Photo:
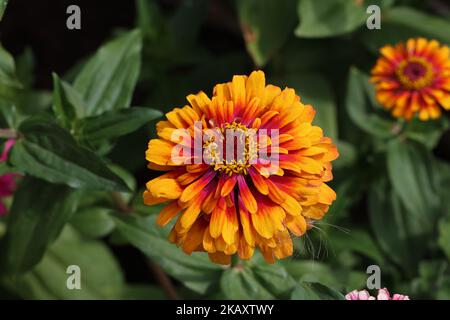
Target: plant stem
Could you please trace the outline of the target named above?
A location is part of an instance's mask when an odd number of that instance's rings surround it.
[[[231,262],[230,267],[233,268],[239,267],[242,266],[241,261],[238,255],[239,254],[233,254],[235,255],[231,256]]]
[[[147,259],[147,264],[149,268],[155,277],[160,286],[162,287],[168,299],[176,300],[179,299],[178,295],[173,284],[171,280],[161,267],[150,259]],[[128,205],[124,200],[121,194],[117,192],[112,192],[111,194],[114,202],[119,210],[120,211],[128,214],[133,212],[133,208]]]
[[[175,289],[171,280],[160,266],[152,261],[153,260],[147,259],[147,263],[150,269],[154,275],[156,279],[159,284],[163,289],[167,297],[168,298],[172,300],[176,300],[180,299]]]
[[[0,129],[0,138],[15,139],[19,136],[18,135],[16,131],[12,129]]]

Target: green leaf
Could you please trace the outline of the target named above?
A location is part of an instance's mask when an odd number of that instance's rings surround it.
[[[13,204],[11,210],[7,233],[4,245],[1,252],[2,261],[0,265],[10,272],[18,273],[26,271],[35,265],[42,257],[48,245],[56,239],[66,223],[72,215],[76,207],[76,195],[72,189],[63,186],[53,185],[37,179],[27,177],[21,182],[21,186],[15,194]]]
[[[11,173],[21,173],[16,168],[9,166],[7,162],[0,162],[0,176]]]
[[[132,300],[163,300],[168,298],[161,288],[154,285],[148,285],[134,284],[132,285],[127,285],[122,288],[119,294],[121,299]]]
[[[18,129],[22,137],[18,139],[11,152],[10,161],[19,169],[29,174],[53,183],[61,183],[76,188],[107,190],[127,191],[128,189],[124,182],[110,170],[106,166],[101,159],[92,152],[78,145],[69,132],[60,127],[47,118],[37,116],[24,121]]]
[[[247,300],[266,299],[274,299],[275,297],[258,281],[250,268],[240,267],[235,268],[230,268],[225,271],[222,276],[221,281],[221,287],[224,294],[227,299],[243,299]]]
[[[76,212],[70,221],[73,226],[83,234],[87,236],[95,238],[99,237],[103,237],[107,235],[112,232],[115,227],[115,222],[111,216],[115,211],[108,208],[96,207],[89,207],[91,208],[86,208],[78,212]]]
[[[142,33],[143,37],[153,41],[157,40],[159,38],[163,28],[163,18],[157,5],[155,1],[151,0],[136,0],[136,17],[137,23]]]
[[[80,133],[81,139],[85,140],[90,143],[94,144],[99,141],[117,138],[135,131],[152,120],[159,118],[162,114],[160,111],[148,108],[138,107],[133,107],[133,108],[122,110],[105,112],[105,113],[99,116],[90,117],[82,119],[78,125]]]
[[[264,66],[270,59],[283,45],[286,42],[294,28],[297,19],[295,15],[295,11],[296,1],[288,0],[267,0],[263,1],[255,0],[238,0],[236,4],[241,26],[247,49],[257,66]]]
[[[175,50],[181,50],[185,52],[194,47],[202,24],[208,15],[208,7],[209,1],[205,0],[197,0],[195,1],[184,1],[179,4],[175,13],[168,23],[168,33],[171,38],[171,44]]]
[[[392,261],[411,274],[415,272],[418,262],[426,251],[428,234],[427,223],[416,219],[408,212],[405,209],[397,194],[392,189],[384,178],[372,183],[369,193],[368,205],[371,224],[376,238],[384,252]]]
[[[297,286],[293,291],[291,297],[292,300],[345,300],[345,297],[340,293],[335,290],[317,282],[300,282]]]
[[[74,82],[74,88],[79,92],[86,103],[86,108],[80,116],[82,117],[99,115],[106,111],[115,110],[129,107],[136,82],[138,78],[140,67],[140,58],[142,44],[140,30],[136,30],[126,33],[102,46],[92,58],[86,63]]]
[[[413,282],[411,286],[415,292],[414,293],[414,298],[419,299],[433,299],[450,300],[450,272],[449,261],[435,259],[433,260],[426,260],[421,262],[419,266],[419,276]]]
[[[448,218],[441,220],[439,223],[439,238],[438,242],[440,246],[446,255],[449,260],[450,260],[450,219]]]
[[[435,148],[443,134],[449,127],[449,121],[443,117],[439,119],[434,121],[422,121],[417,118],[412,119],[408,124],[404,133],[409,139],[416,141],[425,146],[431,150]]]
[[[436,218],[436,214],[439,210],[439,198],[437,195],[437,189],[433,179],[432,156],[424,146],[414,142],[408,141],[402,141],[398,139],[392,139],[388,145],[387,164],[389,177],[396,192],[402,200],[404,205],[412,215],[426,227],[431,228],[432,225]]]
[[[323,2],[312,0],[302,0],[298,2],[298,12],[300,23],[295,31],[295,35],[299,37],[315,38],[335,36],[350,32],[363,25],[366,20],[367,16],[365,11],[366,9],[362,2],[346,0],[335,0]]]
[[[53,106],[53,110],[58,120],[59,120],[63,127],[67,128],[71,128],[72,123],[76,118],[76,112],[77,108],[75,104],[71,100],[67,91],[71,90],[70,85],[66,83],[59,78],[57,74],[53,73],[53,87],[54,85],[53,97],[54,101]],[[72,95],[77,92],[72,91]]]
[[[367,76],[363,74],[355,68],[350,69],[347,91],[346,106],[348,114],[352,121],[361,129],[368,133],[380,138],[388,138],[393,136],[396,127],[394,122],[390,120],[384,119],[377,115],[374,108],[368,103],[375,100],[368,95],[370,93],[373,97],[373,92],[367,92],[372,87],[369,83]]]
[[[217,285],[222,271],[221,267],[210,262],[206,254],[198,253],[194,253],[190,255],[185,254],[182,250],[169,242],[167,238],[167,232],[156,226],[156,214],[146,217],[139,217],[128,215],[116,215],[114,218],[117,229],[126,240],[150,257],[164,269],[169,274],[183,283],[184,285],[192,290],[203,294]]]
[[[438,40],[449,45],[450,43],[450,35],[448,31],[450,27],[449,21],[409,7],[395,7],[389,10],[383,11],[381,18],[381,24],[382,28],[379,30],[364,30],[361,34],[360,40],[375,53],[383,46],[387,44],[393,45],[401,41],[405,41],[409,38],[419,37],[424,37]]]
[[[329,287],[335,288],[339,290],[347,291],[352,290],[357,287],[362,287],[366,285],[367,275],[365,272],[358,272],[350,270],[346,268],[338,267],[316,261],[308,260],[284,260],[282,263],[287,271],[296,281],[305,282],[318,282]]]
[[[4,13],[5,12],[8,1],[9,0],[0,0],[0,21],[2,20]]]
[[[359,229],[352,229],[349,234],[341,232],[330,232],[330,244],[337,252],[341,252],[345,250],[350,250],[361,254],[372,259],[373,261],[380,265],[383,265],[384,260],[382,255],[369,233],[363,230]]]
[[[87,240],[83,238],[71,228],[65,228],[59,239],[50,248],[40,263],[30,272],[21,278],[10,280],[10,284],[16,292],[26,299],[115,299],[128,298],[123,295],[127,292],[120,266],[107,246],[101,242],[93,240]],[[72,265],[80,267],[81,290],[68,290],[67,281],[70,276],[67,272],[67,268]]]
[[[335,142],[339,151],[339,157],[333,163],[333,168],[337,169],[338,170],[346,167],[350,167],[356,164],[357,159],[358,155],[357,151],[354,145],[346,141],[342,140],[337,140]]]
[[[268,265],[264,263],[257,263],[252,269],[253,273],[255,277],[264,288],[268,290],[271,294],[278,298],[288,298],[292,290],[296,285],[296,282],[286,270],[280,263]]]
[[[0,45],[0,97],[5,95],[8,87],[17,89],[22,87],[22,86],[17,77],[15,64],[13,56]],[[1,14],[1,8],[2,4],[0,2],[0,16]]]

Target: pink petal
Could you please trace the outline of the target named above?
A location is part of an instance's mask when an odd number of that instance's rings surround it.
[[[387,289],[385,288],[381,289],[379,289],[378,293],[377,300],[391,300],[390,295]]]
[[[0,162],[3,162],[7,160],[7,158],[9,151],[13,145],[14,145],[15,141],[14,139],[8,139],[5,144],[4,150],[3,151],[0,157]]]

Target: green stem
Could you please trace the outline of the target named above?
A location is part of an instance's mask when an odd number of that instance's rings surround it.
[[[18,136],[17,132],[15,130],[11,129],[0,129],[0,138],[4,138],[11,139],[11,138],[16,139]]]
[[[241,265],[241,261],[238,255],[239,254],[235,254],[231,256],[231,263],[230,267],[233,268]]]

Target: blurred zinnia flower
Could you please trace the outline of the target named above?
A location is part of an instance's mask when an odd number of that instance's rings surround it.
[[[0,176],[0,216],[7,214],[7,207],[3,204],[2,199],[8,197],[12,195],[16,187],[15,178],[15,174],[8,173],[4,175]],[[4,149],[0,157],[0,162],[3,162],[7,160],[9,150],[10,150],[16,140],[10,139],[5,143]]]
[[[448,46],[441,45],[435,40],[429,41],[423,38],[417,39],[409,39],[406,44],[402,43],[392,46],[388,45],[380,49],[381,56],[372,70],[371,81],[376,85],[376,98],[385,108],[391,110],[393,116],[409,120],[417,113],[421,120],[437,119],[441,114],[441,107],[450,110],[450,50]]]
[[[372,296],[365,290],[357,291],[359,290],[354,290],[345,296],[346,300],[410,300],[408,296],[400,294],[394,294],[391,298],[389,291],[385,288],[378,290],[378,294],[376,298]]]
[[[157,123],[158,139],[150,140],[146,154],[150,169],[168,172],[148,182],[143,196],[146,205],[167,203],[160,213],[156,223],[163,226],[178,215],[177,220],[168,238],[189,254],[195,251],[206,251],[214,263],[229,264],[231,255],[238,254],[241,259],[250,259],[253,255],[255,247],[259,248],[268,263],[293,254],[292,234],[300,236],[327,212],[329,206],[336,198],[335,192],[325,183],[332,179],[331,161],[338,157],[337,149],[330,138],[324,137],[321,128],[311,124],[315,114],[313,107],[302,103],[293,89],[266,85],[263,71],[257,71],[248,76],[234,76],[232,82],[215,85],[212,100],[203,92],[186,97],[190,105],[176,109],[166,114],[167,120]],[[236,156],[240,148],[243,156],[237,160],[229,154]]]

